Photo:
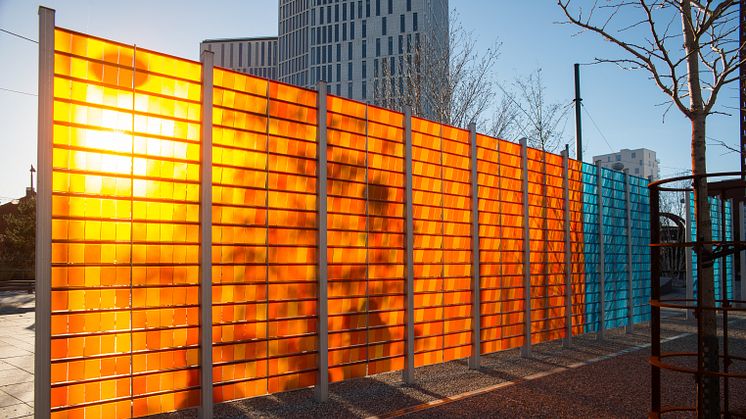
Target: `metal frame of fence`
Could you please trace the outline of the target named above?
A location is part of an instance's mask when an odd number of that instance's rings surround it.
[[[54,54],[54,10],[40,8],[39,134],[36,271],[37,285],[35,383],[35,417],[40,418],[49,417],[52,408],[50,398],[51,282],[52,157]],[[329,398],[329,310],[327,199],[328,160],[327,151],[327,88],[322,82],[317,88],[317,113],[316,194],[317,246],[316,259],[317,281],[316,305],[317,373],[315,389],[315,399],[322,402]],[[200,325],[212,325],[213,299],[212,257],[213,239],[212,173],[213,53],[203,53],[201,58],[202,78],[200,193],[199,310]],[[404,247],[405,321],[403,381],[413,384],[416,352],[415,319],[415,243],[413,193],[413,140],[411,111],[407,110],[403,117],[404,140]],[[468,132],[468,142],[470,196],[468,200],[470,218],[470,313],[471,353],[468,357],[469,368],[479,369],[483,343],[482,316],[486,307],[482,303],[481,254],[480,241],[486,237],[480,233],[480,195],[476,125],[470,124]],[[571,196],[569,158],[565,150],[561,165],[561,188],[562,215],[557,217],[563,221],[559,242],[564,243],[561,280],[556,287],[562,289],[564,341],[569,346],[573,333],[573,315],[575,307],[572,277],[580,271],[573,269],[572,235],[570,203],[579,199]],[[520,155],[522,206],[522,278],[523,342],[521,354],[530,355],[532,343],[532,310],[531,279],[532,240],[530,236],[528,149],[526,141],[522,139]],[[199,345],[200,417],[212,417],[213,393],[213,335],[211,327],[200,327]],[[602,339],[605,329],[606,291],[604,261],[604,206],[602,170],[599,165],[596,169],[597,204],[597,237],[600,254],[598,266],[600,275],[599,304],[600,316],[598,337]],[[633,258],[629,175],[625,175],[627,293],[626,304],[627,331],[631,331],[634,310],[632,275]],[[545,166],[540,183],[545,194],[548,186]],[[550,260],[544,259],[542,263],[545,277]],[[547,201],[545,197],[542,202],[546,212]],[[544,306],[546,318],[550,307]],[[549,321],[545,318],[533,321]]]

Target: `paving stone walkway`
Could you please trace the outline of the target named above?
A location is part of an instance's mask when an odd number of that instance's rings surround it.
[[[23,292],[0,292],[0,417],[9,419],[16,418],[32,417],[33,410],[34,328],[34,295]]]

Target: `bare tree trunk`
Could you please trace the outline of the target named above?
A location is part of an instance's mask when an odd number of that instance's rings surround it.
[[[701,339],[700,343],[703,356],[701,367],[706,371],[713,372],[719,371],[719,343],[717,333],[717,318],[715,310],[702,310],[698,322],[700,326]],[[700,249],[698,257],[698,287],[699,305],[703,307],[715,307],[716,303],[715,296],[713,261],[711,257],[713,250],[712,244],[704,244]],[[708,243],[712,241],[712,227],[710,209],[708,198],[708,187],[706,178],[695,179],[695,214],[697,229],[697,243]],[[707,173],[706,169],[705,148],[705,117],[701,114],[695,116],[692,120],[692,163],[695,175]],[[715,376],[704,376],[702,382],[697,384],[702,386],[703,396],[699,409],[705,417],[720,418],[720,379]]]
[[[708,196],[707,178],[696,178],[707,173],[706,156],[706,113],[704,107],[699,73],[699,43],[695,36],[691,12],[691,0],[682,0],[681,15],[688,74],[687,79],[690,97],[690,118],[692,126],[692,165],[695,178],[695,214],[697,229],[697,241],[699,245],[712,242],[712,228]],[[709,372],[719,372],[719,344],[717,334],[717,318],[715,310],[707,309],[700,312],[698,322],[701,337],[699,343],[703,356],[700,367]],[[699,267],[698,278],[698,302],[700,306],[710,308],[715,307],[715,293],[713,263],[711,258],[713,245],[706,244],[699,248],[698,263]],[[702,388],[702,396],[698,408],[700,415],[710,418],[720,418],[720,379],[716,376],[705,375],[699,384]]]
[[[695,176],[695,215],[697,227],[698,278],[697,293],[698,306],[705,309],[698,314],[698,334],[701,356],[697,366],[709,374],[720,371],[718,334],[713,265],[712,224],[708,198],[706,151],[706,119],[713,111],[719,93],[724,86],[738,80],[737,72],[743,63],[741,53],[743,46],[738,37],[741,21],[738,9],[743,0],[700,1],[694,0],[652,0],[591,2],[591,9],[575,6],[571,12],[569,7],[572,0],[558,0],[558,4],[571,23],[599,35],[621,48],[627,55],[622,59],[599,59],[595,61],[613,63],[629,68],[639,68],[647,71],[661,91],[671,98],[672,102],[691,122],[692,169]],[[698,397],[697,412],[700,417],[720,418],[720,385],[718,376],[702,376],[698,384]],[[682,38],[671,32],[671,18],[678,12],[681,18]],[[642,39],[623,39],[628,30],[641,33]],[[630,20],[636,12],[640,18],[639,23],[629,25]]]

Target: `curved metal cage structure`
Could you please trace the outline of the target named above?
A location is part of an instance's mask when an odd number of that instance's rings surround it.
[[[731,390],[732,380],[746,380],[746,375],[738,364],[746,363],[746,354],[734,353],[730,344],[729,323],[734,313],[746,313],[746,300],[735,298],[735,277],[733,273],[736,257],[741,253],[741,272],[743,272],[743,255],[746,245],[741,230],[740,239],[729,231],[734,219],[743,224],[743,198],[746,193],[746,184],[739,171],[668,178],[649,184],[651,216],[650,220],[651,242],[651,369],[651,419],[679,412],[693,412],[703,418],[704,388],[701,384],[708,377],[720,377],[721,413],[725,417],[746,417],[746,411],[731,410],[731,402],[735,395]],[[700,209],[696,203],[693,208],[688,208],[687,218],[703,210],[709,211],[712,218],[712,240],[706,241],[696,234],[696,226],[690,227],[687,232],[688,239],[682,242],[667,242],[662,238],[661,217],[666,216],[661,210],[661,193],[681,193],[691,197],[699,182],[709,182],[708,209]],[[666,351],[662,349],[661,330],[661,310],[679,310],[689,314],[693,313],[697,323],[697,351]],[[664,298],[661,292],[661,253],[668,248],[683,248],[685,252],[691,252],[687,298]],[[696,402],[695,406],[663,405],[661,373],[665,371],[691,375],[696,383]],[[704,338],[706,330],[702,314],[706,312],[715,312],[717,319],[717,334],[721,338],[718,356],[719,362],[716,370],[706,367]],[[699,281],[705,266],[713,265],[715,305],[703,304],[703,281]],[[712,182],[725,178],[725,182]]]

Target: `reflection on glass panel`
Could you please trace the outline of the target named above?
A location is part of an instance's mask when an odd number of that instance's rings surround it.
[[[139,416],[175,410],[195,405],[199,394],[198,368],[198,267],[199,121],[199,64],[161,55],[157,65],[148,65],[150,59],[159,54],[137,51],[132,47],[58,29],[55,33],[55,58],[53,155],[52,364],[52,415]],[[189,82],[166,75],[155,76],[150,72],[159,67],[164,74],[174,67],[196,69],[196,82]]]

